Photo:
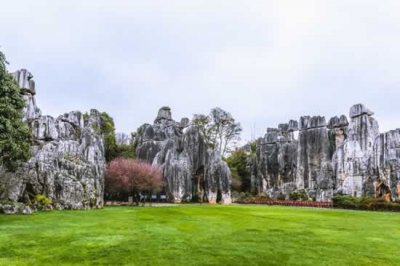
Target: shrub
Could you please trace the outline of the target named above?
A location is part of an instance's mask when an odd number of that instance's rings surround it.
[[[15,203],[14,201],[8,200],[0,200],[0,205],[11,205]]]
[[[256,199],[263,200],[270,199],[269,195],[268,195],[265,193],[259,193],[256,197]]]
[[[254,196],[254,195],[248,192],[238,192],[236,191],[234,192],[235,196],[232,196],[235,202],[242,203],[248,203],[252,202],[258,198],[258,196]]]
[[[232,190],[231,193],[231,197],[233,201],[235,201],[239,199],[240,195],[241,194],[237,191]]]
[[[65,154],[64,152],[63,158],[66,160],[73,162],[74,164],[78,164],[80,162],[80,158],[77,156],[71,153],[67,152]]]
[[[395,211],[400,211],[400,203],[396,202],[386,202],[383,198],[361,197],[355,197],[347,195],[335,195],[332,200],[335,208],[341,208],[345,209],[366,210],[374,210]]]
[[[278,200],[286,200],[286,196],[284,194],[280,193],[277,197]]]
[[[36,195],[35,194],[34,201],[36,206],[39,210],[43,210],[49,207],[52,203],[52,202],[47,196],[40,194]]]
[[[127,144],[123,144],[119,145],[116,145],[113,156],[120,157],[128,159],[129,158],[133,159],[136,158],[136,150],[134,146],[135,145]]]
[[[0,184],[0,195],[3,193],[7,192],[6,186],[4,184]]]
[[[306,192],[306,191],[302,189],[303,190],[295,191],[291,192],[289,195],[289,199],[292,200],[302,200],[304,201],[309,199],[309,197]]]

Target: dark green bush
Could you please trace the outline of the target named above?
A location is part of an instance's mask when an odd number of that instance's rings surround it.
[[[400,203],[396,202],[386,202],[383,198],[361,197],[355,197],[347,195],[335,195],[332,200],[335,208],[341,208],[345,209],[366,210],[373,210],[394,211],[400,211]]]
[[[255,196],[252,194],[248,192],[241,192],[236,194],[236,199],[234,200],[239,201],[249,201],[254,200]]]
[[[307,193],[302,189],[303,190],[295,191],[291,192],[289,195],[289,200],[293,200],[295,201],[300,200],[305,201],[309,199],[309,197]]]
[[[269,195],[268,195],[265,193],[260,193],[256,196],[256,200],[257,199],[261,200],[270,199]]]
[[[277,200],[286,200],[286,196],[285,195],[281,193],[281,195],[280,193],[277,197]]]

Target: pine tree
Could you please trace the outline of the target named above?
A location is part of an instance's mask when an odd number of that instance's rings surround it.
[[[20,163],[28,159],[30,155],[29,149],[30,145],[30,131],[26,123],[23,122],[23,115],[22,111],[25,105],[25,102],[21,93],[19,86],[10,73],[8,73],[6,68],[7,62],[4,55],[0,50],[0,164],[8,170],[14,172]]]

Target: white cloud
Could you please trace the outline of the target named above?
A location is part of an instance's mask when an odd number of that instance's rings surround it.
[[[44,112],[54,115],[73,109],[87,109],[94,107],[108,112],[115,118],[118,130],[129,132],[135,129],[143,122],[152,122],[160,105],[171,105],[175,119],[200,112],[204,113],[216,105],[231,111],[244,127],[244,139],[250,138],[255,124],[258,136],[267,128],[305,114],[320,114],[330,116],[347,112],[352,104],[362,102],[374,110],[383,130],[400,127],[396,122],[400,110],[396,107],[400,99],[398,67],[400,60],[400,2],[396,1],[217,1],[105,1],[38,1],[7,1],[0,12],[0,45],[11,63],[10,69],[27,67],[34,73],[38,88],[38,103]]]

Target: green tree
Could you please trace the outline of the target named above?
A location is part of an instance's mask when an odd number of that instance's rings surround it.
[[[100,115],[101,119],[101,124],[99,128],[100,132],[104,136],[105,154],[106,161],[109,162],[114,159],[119,157],[126,158],[136,158],[136,154],[134,145],[128,144],[124,144],[118,145],[116,139],[115,126],[113,118],[106,112],[102,112]]]
[[[115,132],[115,126],[113,118],[107,113],[105,112],[100,113],[101,121],[100,130],[104,137],[105,153],[105,155],[106,161],[110,161],[118,155],[116,155],[117,151],[117,148]]]
[[[130,159],[135,159],[136,157],[136,151],[134,145],[130,144],[121,144],[116,146],[115,155],[115,157],[121,157],[127,159],[132,158]]]
[[[22,161],[27,160],[30,156],[29,148],[31,143],[31,136],[30,131],[26,123],[23,122],[23,115],[22,111],[25,106],[25,101],[21,93],[19,86],[10,73],[8,73],[6,68],[7,62],[4,55],[0,50],[0,133],[0,164],[10,171],[14,171]]]
[[[230,156],[227,158],[225,160],[229,167],[231,171],[233,180],[232,185],[237,184],[237,187],[234,186],[231,188],[237,191],[249,191],[250,189],[250,174],[248,171],[247,166],[248,158],[252,155],[247,153],[242,149],[239,149],[232,151]]]

